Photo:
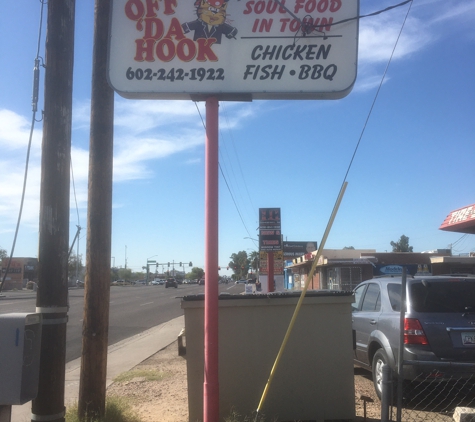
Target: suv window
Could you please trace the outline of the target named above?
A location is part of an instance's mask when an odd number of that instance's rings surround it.
[[[475,282],[464,281],[428,282],[424,283],[420,282],[412,284],[410,290],[412,307],[414,311],[419,312],[444,313],[463,313],[467,311],[467,308],[473,308],[475,304]]]
[[[401,312],[401,288],[402,284],[391,283],[387,285],[388,291],[388,295],[391,305],[393,311]]]
[[[359,309],[359,306],[363,292],[365,291],[366,285],[362,285],[362,286],[357,287],[354,292],[355,296],[355,303],[352,304],[352,309],[355,311]]]
[[[380,311],[381,307],[380,296],[380,288],[378,284],[370,283],[363,300],[361,311],[371,312],[375,312]]]

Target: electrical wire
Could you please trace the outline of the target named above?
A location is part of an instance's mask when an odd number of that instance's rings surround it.
[[[249,236],[250,237],[252,236],[251,235],[245,223],[241,213],[238,207],[233,194],[231,190],[227,180],[224,174],[220,163],[218,163],[219,169],[223,178],[225,182],[232,199],[239,216],[244,227]],[[196,101],[195,100],[195,105],[199,114],[200,117],[205,131],[206,131],[206,126],[203,118]]]
[[[395,43],[389,59],[383,74],[379,85],[366,119],[358,140],[343,180],[342,187],[346,181],[354,160],[367,126],[380,92],[393,57],[406,22],[410,11],[412,6],[412,0],[409,0],[411,3],[408,9],[404,20]],[[408,4],[408,1],[404,2]]]
[[[248,198],[252,208],[252,211],[256,209],[251,198],[247,183],[242,168],[241,163],[238,156],[234,139],[232,132],[229,129],[231,140],[232,145],[236,156],[236,158],[241,176],[243,181],[244,181],[244,185],[247,195]],[[224,115],[225,119],[228,124],[228,127],[230,127],[228,114],[227,109],[223,103],[223,107]]]
[[[375,16],[380,14],[402,6],[413,1],[414,0],[406,0],[398,4],[364,15],[360,15],[350,18],[345,19],[335,22],[328,23],[317,25],[313,25],[306,21],[300,22],[300,29],[304,36],[315,30],[319,32],[323,32],[325,39],[325,33],[318,28],[322,28],[329,25],[333,26],[344,23],[354,20],[358,20],[367,17]]]
[[[24,176],[22,192],[18,217],[15,231],[10,254],[6,269],[0,284],[0,293],[2,292],[5,281],[10,268],[15,248],[19,230],[22,214],[24,203],[28,173],[30,155],[32,140],[36,119],[39,85],[39,64],[40,58],[39,54],[40,48],[42,25],[43,21],[44,1],[40,0],[41,5],[39,27],[38,35],[37,50],[35,59],[33,88],[32,103],[32,115],[29,138],[26,157]]]

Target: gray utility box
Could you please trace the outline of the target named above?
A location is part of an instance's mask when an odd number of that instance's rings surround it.
[[[41,314],[31,313],[12,313],[0,315],[0,405],[16,405],[25,403],[33,399],[37,396],[39,376],[39,368],[41,337],[42,319]]]
[[[351,292],[329,291],[310,291],[306,296],[269,390],[261,412],[269,421],[307,421],[354,420],[355,408],[351,308],[354,298]],[[230,415],[232,410],[243,416],[248,416],[257,409],[271,370],[298,301],[300,293],[273,293],[257,295],[222,295],[219,301],[219,404],[221,421]],[[203,421],[204,339],[204,295],[183,297],[182,304],[185,317],[189,421]]]

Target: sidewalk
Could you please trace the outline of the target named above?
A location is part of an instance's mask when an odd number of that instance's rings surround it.
[[[175,341],[184,325],[184,317],[181,316],[117,343],[108,348],[107,376],[106,385],[109,386],[118,375],[131,369],[146,359]],[[65,385],[65,405],[78,401],[79,390],[80,368],[81,359],[79,358],[66,364]],[[12,407],[12,422],[27,422],[31,421],[31,401],[23,405]]]

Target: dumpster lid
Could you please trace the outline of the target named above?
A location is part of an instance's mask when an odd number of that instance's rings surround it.
[[[293,291],[291,292],[275,292],[269,293],[247,294],[232,294],[225,292],[219,294],[219,300],[232,300],[253,299],[257,300],[264,299],[270,299],[291,298],[300,297],[301,293],[300,291]],[[305,297],[349,296],[353,295],[353,291],[329,290],[308,290],[305,295]],[[194,295],[188,295],[181,298],[185,301],[200,301],[205,299],[205,293]]]

